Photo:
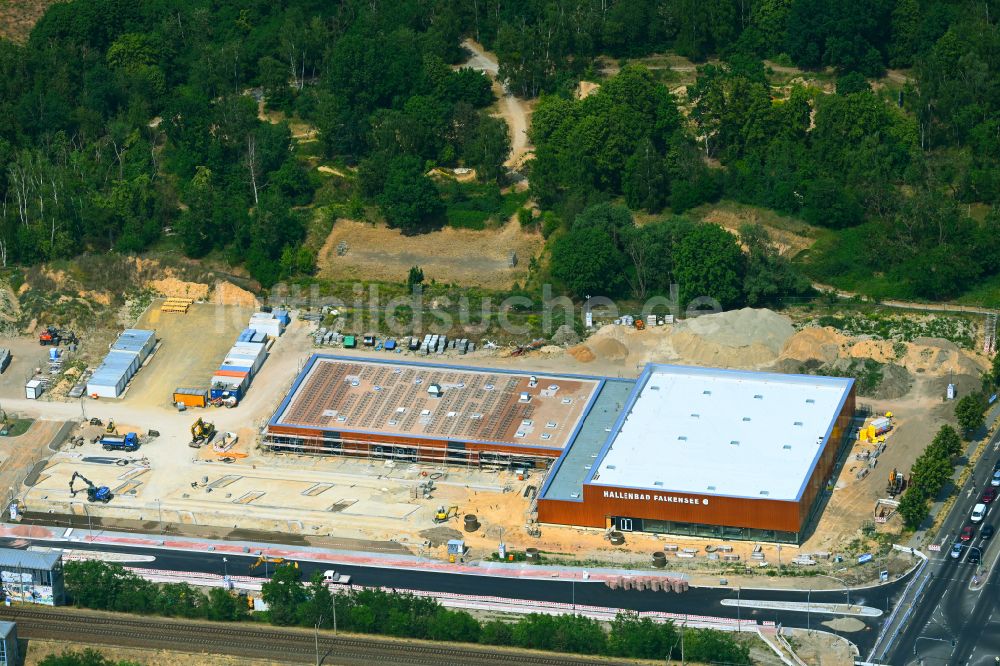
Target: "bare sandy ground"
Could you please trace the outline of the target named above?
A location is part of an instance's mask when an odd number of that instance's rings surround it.
[[[499,289],[506,289],[527,277],[530,258],[541,253],[544,241],[540,234],[523,232],[515,216],[501,228],[479,231],[446,227],[438,231],[416,236],[404,236],[399,230],[343,219],[338,220],[318,255],[319,278],[333,280],[404,281],[411,266],[421,266],[426,280]],[[507,267],[510,251],[517,252],[518,262],[514,268]],[[337,256],[336,248],[341,241],[347,242],[348,249],[345,255]]]

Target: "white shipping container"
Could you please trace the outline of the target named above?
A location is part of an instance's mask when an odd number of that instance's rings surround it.
[[[25,386],[26,394],[26,399],[38,399],[44,391],[44,384],[39,380],[35,379],[27,382]]]

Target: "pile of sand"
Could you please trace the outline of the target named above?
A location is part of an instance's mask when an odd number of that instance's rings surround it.
[[[586,345],[577,345],[567,350],[567,353],[571,355],[576,361],[583,363],[588,363],[594,361],[596,357],[591,349]]]
[[[604,360],[615,361],[619,361],[623,360],[628,356],[629,352],[628,348],[620,341],[614,338],[608,337],[601,337],[588,345],[594,355]]]
[[[832,328],[807,327],[794,334],[786,343],[781,353],[782,359],[791,359],[805,363],[809,361],[818,361],[822,363],[832,363],[839,357],[841,349],[848,343],[847,338]]]
[[[161,279],[151,280],[148,285],[159,294],[166,297],[185,298],[190,298],[196,300],[203,300],[207,298],[209,290],[209,286],[205,284],[193,282],[187,282],[171,277],[166,277]]]
[[[795,332],[789,319],[770,310],[745,308],[741,310],[707,315],[679,322],[671,339],[672,347],[681,360],[687,363],[723,367],[754,368],[773,363]]]
[[[252,308],[258,307],[258,302],[256,296],[251,292],[243,289],[227,281],[220,281],[216,283],[212,302],[221,305],[235,305],[243,307]]]

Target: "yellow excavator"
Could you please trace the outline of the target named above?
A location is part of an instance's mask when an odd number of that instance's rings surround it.
[[[298,563],[293,561],[287,561],[285,558],[268,556],[261,554],[258,558],[249,568],[251,571],[264,564],[276,565],[288,564],[297,570],[299,567]]]
[[[457,516],[458,510],[457,506],[446,507],[443,505],[439,506],[433,519],[435,523],[443,523],[448,521],[452,517]]]
[[[192,425],[190,429],[192,439],[190,445],[196,448],[211,441],[216,433],[216,429],[213,423],[205,421],[200,417]]]

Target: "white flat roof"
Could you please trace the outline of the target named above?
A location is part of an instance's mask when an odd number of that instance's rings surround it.
[[[643,373],[610,438],[591,482],[603,486],[764,499],[797,500],[814,467],[852,385],[853,379],[652,365]]]

